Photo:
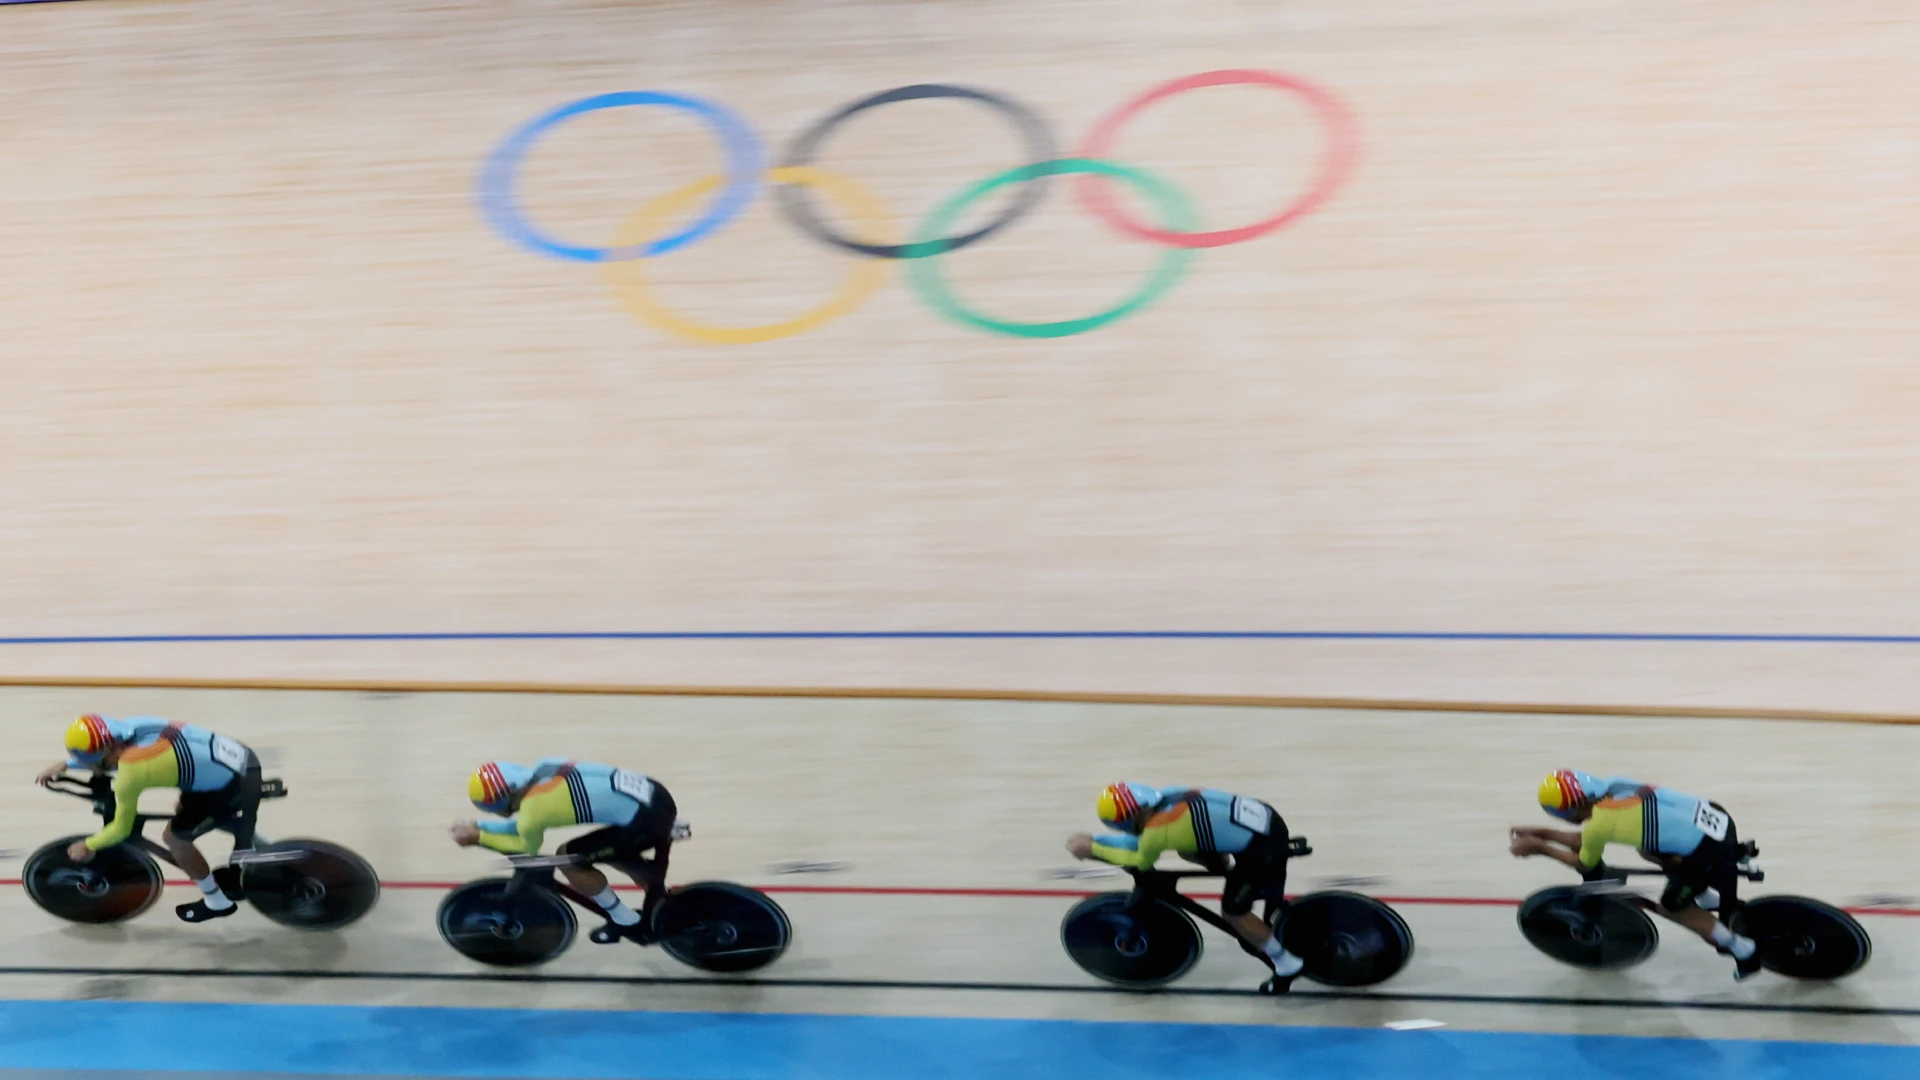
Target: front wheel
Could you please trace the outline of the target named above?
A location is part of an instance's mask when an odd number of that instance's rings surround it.
[[[774,962],[791,943],[792,927],[784,911],[769,897],[755,889],[726,882],[693,883],[670,892],[653,914],[652,927],[663,949],[685,964],[711,972],[736,973],[754,970]]]
[[[510,967],[537,965],[557,956],[571,944],[578,924],[570,905],[547,889],[525,885],[509,893],[510,877],[476,880],[452,890],[439,907],[437,921],[442,938],[451,946],[469,958],[492,965]]]
[[[1536,949],[1563,963],[1592,970],[1619,970],[1639,964],[1653,954],[1660,940],[1654,923],[1640,906],[1616,896],[1584,891],[1578,886],[1557,886],[1538,891],[1523,900],[1516,919],[1523,934]]]
[[[1842,978],[1863,967],[1871,956],[1871,941],[1865,929],[1849,914],[1819,900],[1795,896],[1775,896],[1758,899],[1742,906],[1732,920],[1732,929],[1756,940],[1765,969],[1781,975],[1800,979],[1825,981]]]
[[[22,877],[28,895],[43,909],[67,921],[88,924],[106,924],[130,919],[148,910],[162,893],[163,879],[159,866],[149,854],[126,843],[99,850],[86,863],[76,863],[67,857],[67,847],[85,837],[75,835],[51,842],[36,850],[26,862]]]
[[[376,873],[366,861],[349,849],[320,840],[296,839],[265,845],[255,850],[255,859],[243,863],[240,874],[242,895],[266,917],[283,925],[310,930],[330,930],[344,927],[365,915],[377,902],[381,887]]]
[[[1413,934],[1404,919],[1388,905],[1360,893],[1329,891],[1302,896],[1286,909],[1280,925],[1283,947],[1305,961],[1304,975],[1315,982],[1340,987],[1367,986],[1382,982],[1399,972],[1410,959],[1414,947]]]
[[[1086,898],[1069,911],[1060,927],[1063,946],[1077,965],[1099,979],[1133,989],[1152,989],[1171,983],[1189,971],[1202,955],[1202,938],[1189,915],[1157,899],[1145,898],[1135,903],[1130,892],[1109,892]]]

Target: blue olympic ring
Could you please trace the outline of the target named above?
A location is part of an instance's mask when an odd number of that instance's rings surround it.
[[[483,215],[503,234],[533,250],[562,259],[586,262],[618,262],[663,255],[692,243],[720,229],[749,205],[757,193],[764,164],[758,140],[743,119],[727,109],[704,99],[649,91],[607,93],[565,104],[523,125],[502,142],[484,163],[479,180],[479,198]],[[726,148],[728,181],[704,216],[681,231],[643,245],[615,248],[577,247],[554,240],[537,230],[521,211],[514,194],[517,168],[533,145],[546,131],[579,114],[625,106],[663,106],[693,113],[711,124]]]

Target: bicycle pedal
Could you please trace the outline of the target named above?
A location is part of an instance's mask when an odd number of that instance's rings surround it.
[[[1276,975],[1266,980],[1259,989],[1260,994],[1267,996],[1279,996],[1289,994],[1296,976],[1280,976]]]
[[[601,945],[614,944],[623,940],[625,936],[615,926],[609,925],[592,930],[588,936],[592,943]]]

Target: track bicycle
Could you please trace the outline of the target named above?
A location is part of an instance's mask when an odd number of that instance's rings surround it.
[[[603,909],[555,875],[556,868],[585,862],[574,855],[508,856],[513,875],[478,879],[453,889],[441,903],[437,918],[439,930],[447,944],[471,959],[496,966],[519,967],[543,964],[569,948],[578,930],[574,905],[602,918],[603,924],[590,932],[589,939],[598,945],[630,940],[631,929],[615,924]],[[658,945],[681,962],[710,972],[737,973],[758,969],[778,959],[793,937],[790,921],[778,904],[755,888],[716,880],[672,888],[654,910],[641,942]],[[675,826],[676,840],[691,834],[684,823]]]
[[[1536,949],[1565,964],[1593,970],[1620,970],[1642,963],[1658,949],[1659,933],[1649,912],[1657,908],[1654,900],[1627,889],[1628,876],[1665,876],[1661,868],[1608,868],[1609,877],[1596,882],[1549,887],[1531,894],[1522,902],[1516,919],[1523,934]],[[1808,896],[1776,895],[1738,903],[1728,920],[1729,929],[1755,940],[1765,969],[1790,978],[1820,981],[1839,979],[1860,969],[1871,958],[1871,939],[1858,921],[1839,908]],[[1751,841],[1740,844],[1739,876],[1757,884],[1766,874],[1753,864],[1759,847]]]
[[[361,856],[336,843],[302,838],[270,843],[256,834],[252,848],[238,850],[212,874],[224,893],[237,902],[247,902],[268,918],[283,925],[310,930],[333,930],[352,924],[375,906],[381,889],[377,874]],[[158,900],[165,886],[160,864],[177,866],[165,846],[143,835],[146,824],[172,814],[137,814],[130,838],[119,844],[98,851],[85,863],[71,861],[66,850],[83,835],[66,836],[43,845],[28,858],[22,876],[27,893],[43,910],[69,921],[88,924],[117,923],[142,914]],[[113,819],[117,806],[109,775],[96,773],[83,778],[68,772],[45,785],[57,793],[88,800],[104,822]],[[261,802],[284,797],[289,793],[280,778],[261,781]]]
[[[1126,869],[1136,882],[1133,890],[1107,892],[1084,898],[1068,912],[1061,926],[1062,945],[1077,965],[1098,978],[1129,989],[1150,990],[1169,985],[1190,970],[1202,955],[1203,943],[1194,918],[1222,930],[1252,954],[1225,918],[1177,890],[1183,879],[1224,876],[1211,870],[1173,871]],[[1263,897],[1262,918],[1280,934],[1283,946],[1306,963],[1302,975],[1316,982],[1337,987],[1362,987],[1385,981],[1403,968],[1413,953],[1414,938],[1405,920],[1386,903],[1355,892],[1328,889],[1289,900],[1276,894]],[[1289,858],[1309,856],[1313,851],[1304,836],[1290,839]]]

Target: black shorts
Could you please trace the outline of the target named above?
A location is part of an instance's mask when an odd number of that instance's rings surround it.
[[[1254,837],[1247,847],[1232,855],[1233,863],[1225,878],[1221,911],[1229,917],[1250,913],[1255,900],[1283,895],[1287,877],[1287,865],[1291,849],[1289,832],[1283,819],[1275,811],[1268,835]]]
[[[215,829],[222,829],[232,834],[236,851],[252,847],[258,809],[261,800],[262,772],[258,758],[249,751],[246,767],[225,787],[209,791],[182,791],[177,810],[169,822],[169,830],[177,837],[194,840]]]
[[[677,806],[664,786],[655,782],[651,803],[640,810],[632,820],[623,825],[607,826],[568,840],[557,849],[560,854],[583,857],[589,862],[615,864],[638,861],[643,854],[651,850],[664,854],[671,845],[673,828],[677,818]]]
[[[1715,910],[1721,913],[1731,913],[1737,905],[1739,876],[1738,869],[1742,856],[1735,823],[1729,814],[1726,835],[1720,841],[1704,836],[1692,852],[1677,859],[1670,857],[1663,861],[1669,883],[1660,902],[1667,911],[1677,913],[1695,902],[1709,887],[1719,894],[1719,902]],[[1724,813],[1725,809],[1717,804],[1709,804]]]

